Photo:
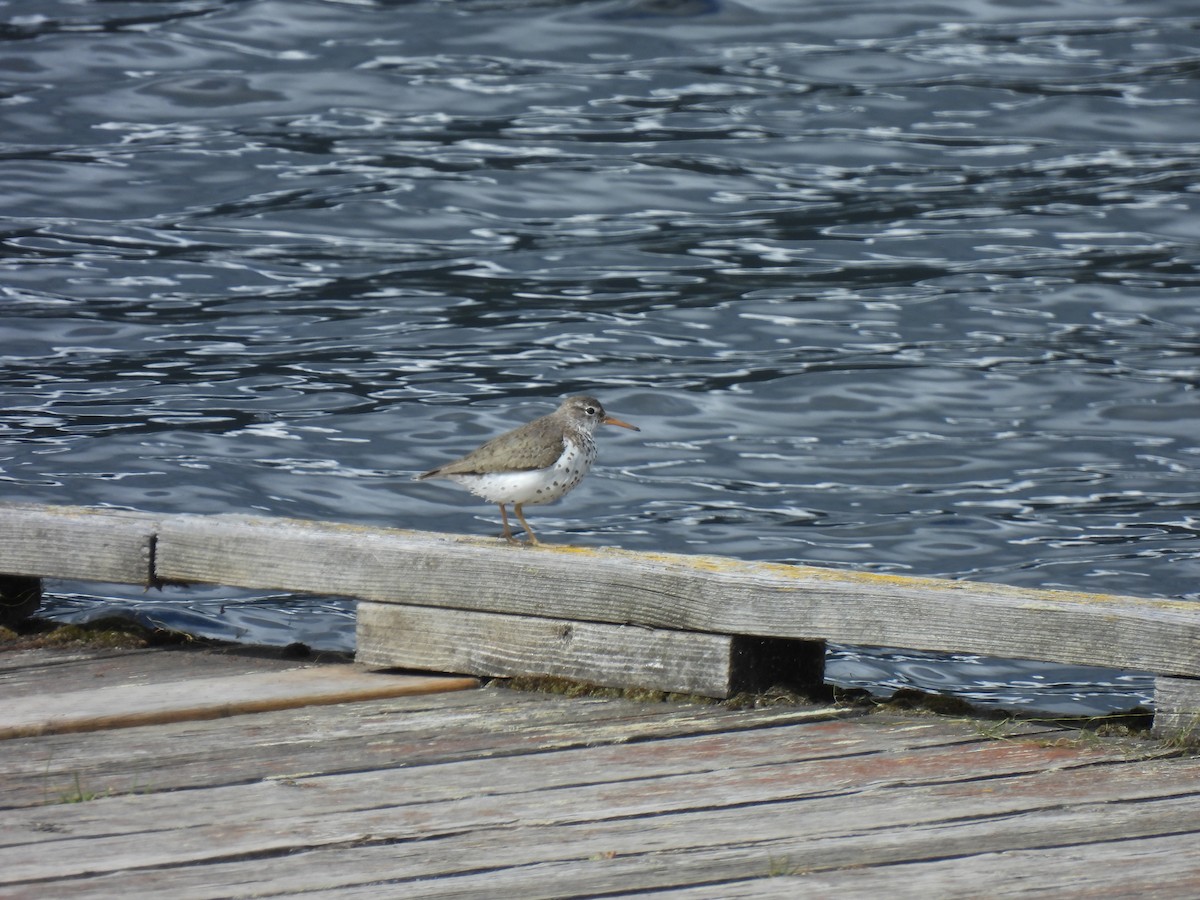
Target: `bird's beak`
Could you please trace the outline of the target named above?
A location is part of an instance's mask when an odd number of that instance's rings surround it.
[[[609,415],[606,415],[601,424],[613,425],[629,429],[635,431],[640,431],[640,428]]]

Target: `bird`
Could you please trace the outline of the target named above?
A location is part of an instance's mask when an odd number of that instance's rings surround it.
[[[465,487],[474,494],[500,507],[504,538],[510,543],[519,544],[510,527],[506,506],[511,503],[531,546],[541,543],[523,516],[523,506],[549,503],[563,496],[577,486],[592,466],[597,454],[594,434],[600,425],[612,425],[636,431],[641,429],[608,414],[596,398],[584,394],[566,397],[555,411],[491,439],[466,455],[417,475],[414,480],[447,479]]]

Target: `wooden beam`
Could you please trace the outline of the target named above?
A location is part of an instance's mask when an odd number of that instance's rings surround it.
[[[152,573],[155,538],[159,517],[149,513],[64,506],[40,506],[16,504],[0,504],[0,574],[147,585],[155,584]]]
[[[812,642],[830,641],[1122,668],[1160,676],[1161,721],[1197,706],[1171,706],[1175,678],[1189,691],[1200,676],[1200,608],[1190,602],[1007,587],[991,584],[869,574],[719,558],[567,546],[515,547],[492,540],[328,523],[241,516],[164,516],[128,511],[0,503],[0,573],[31,583],[38,577],[145,584],[197,582],[347,596],[383,604],[430,607],[653,629]]]
[[[1176,678],[1160,676],[1155,679],[1155,709],[1153,732],[1156,737],[1173,739],[1185,744],[1193,745],[1200,744],[1200,680],[1192,678]]]
[[[824,644],[817,643],[667,630],[546,618],[368,602],[358,603],[356,660],[365,665],[491,676],[550,675],[607,687],[633,687],[725,698],[742,691],[756,692],[781,684],[802,692],[822,691]]]
[[[163,519],[157,546],[157,574],[163,579],[350,596],[373,601],[683,630],[918,649],[1113,667],[1172,675],[1200,676],[1200,607],[1190,602],[1022,588],[982,583],[861,573],[720,558],[564,546],[516,547],[493,540],[280,519],[212,516]]]

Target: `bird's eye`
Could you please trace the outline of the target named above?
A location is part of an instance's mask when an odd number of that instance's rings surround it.
[[[585,413],[590,416],[594,416],[597,412],[596,408],[592,406],[585,407]]]

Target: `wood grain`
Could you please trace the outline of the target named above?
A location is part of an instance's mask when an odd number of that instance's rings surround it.
[[[186,719],[113,730],[46,734],[3,742],[4,767],[0,779],[0,807],[37,805],[69,791],[77,778],[91,792],[105,794],[144,790],[176,790],[218,782],[240,785],[260,779],[261,773],[352,772],[383,768],[373,790],[385,792],[390,766],[425,767],[464,758],[534,754],[577,747],[596,747],[613,742],[656,742],[676,736],[773,728],[849,715],[851,711],[817,707],[729,710],[716,705],[619,703],[584,697],[570,700],[570,723],[565,725],[558,697],[509,691],[491,690],[401,696],[389,699],[282,709],[214,719]],[[196,654],[168,651],[138,651],[131,666],[119,666],[122,657],[105,654],[101,659],[66,662],[55,652],[52,664],[10,673],[0,681],[0,697],[16,681],[20,696],[35,696],[117,682],[128,686],[124,704],[134,705],[139,686],[252,673],[245,660],[219,659],[220,666],[198,666]],[[814,735],[802,746],[793,743],[788,751],[794,756],[840,745]],[[406,792],[428,782],[412,774],[405,776]],[[946,736],[930,721],[921,735]],[[452,782],[431,787],[456,793],[459,786]],[[264,663],[261,672],[278,671],[278,663]]]
[[[1169,885],[1165,895],[1191,896],[1200,880],[1200,859],[1188,851],[1200,833],[1200,762],[1149,742],[1087,736],[1059,726],[875,714],[831,719],[829,709],[730,710],[717,706],[569,699],[486,688],[476,691],[260,713],[226,719],[14,740],[6,749],[6,777],[0,780],[0,893],[12,898],[149,895],[185,898],[289,895],[378,896],[381,889],[402,896],[551,898],[665,892],[687,898],[809,896],[809,885],[885,885],[900,896],[1019,894],[1069,896],[1075,885],[1098,896],[1133,894],[1146,885]],[[89,802],[30,807],[8,801],[17,770],[96,794]],[[91,679],[109,659],[30,668],[21,683],[76,672]],[[132,768],[141,778],[116,787]]]
[[[631,552],[608,548],[514,547],[494,541],[316,523],[217,516],[174,518],[163,523],[158,546],[159,575],[169,579],[346,595],[375,601],[696,631],[909,648],[1122,668],[1162,674],[1200,676],[1200,607],[1189,602],[1018,588],[992,584],[860,573],[700,556]]]
[[[129,728],[163,723],[210,719],[275,710],[465,689],[478,686],[475,678],[372,674],[351,666],[311,668],[301,667],[282,671],[220,676],[137,685],[106,685],[85,690],[61,691],[8,699],[0,710],[0,741],[41,735]]]
[[[799,689],[814,687],[811,680],[801,683],[803,675],[823,671],[823,645],[794,641],[763,642],[745,637],[562,620],[536,616],[521,616],[362,601],[357,610],[357,659],[361,664],[491,676],[548,675],[608,687],[632,687],[724,698],[740,691],[758,691],[780,684]]]
[[[151,514],[66,506],[37,506],[17,504],[0,504],[0,574],[148,585],[155,583],[152,573],[154,542],[159,518]]]
[[[1200,679],[1158,676],[1155,680],[1155,713],[1153,725],[1154,734],[1159,737],[1171,739],[1195,746],[1200,743]]]

